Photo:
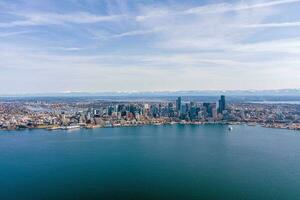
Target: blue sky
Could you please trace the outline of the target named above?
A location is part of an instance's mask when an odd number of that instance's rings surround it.
[[[91,92],[112,91],[129,91],[204,90],[300,88],[300,0],[279,0],[209,1],[149,0],[145,1],[131,0],[0,0],[0,89],[0,94],[81,91]]]

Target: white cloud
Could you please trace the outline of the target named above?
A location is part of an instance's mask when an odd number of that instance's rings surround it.
[[[123,32],[125,33],[116,34],[110,37],[114,38],[117,38],[129,36],[133,36],[142,35],[149,34],[155,32],[152,30],[133,30],[135,31]]]
[[[16,31],[14,32],[0,32],[0,37],[8,37],[12,36],[21,35],[25,34],[32,33],[32,31]]]
[[[122,19],[123,16],[119,15],[110,15],[104,16],[91,14],[86,12],[80,12],[76,13],[69,14],[47,13],[33,13],[27,14],[23,13],[23,14],[20,13],[16,14],[20,17],[24,18],[24,20],[19,20],[7,22],[4,22],[0,23],[0,27],[3,28],[7,28],[19,26],[27,26],[48,25],[54,24],[56,25],[68,23],[81,24],[95,23],[102,22],[106,22],[110,21],[110,22]]]
[[[144,35],[156,33],[164,30],[162,29],[164,28],[155,27],[157,28],[146,30],[140,29],[142,30],[136,30],[125,32],[118,34],[113,35],[110,37],[115,38],[119,38],[123,37],[132,36]]]
[[[275,0],[277,1],[272,1],[259,3],[255,4],[247,4],[244,2],[237,4],[222,3],[218,4],[214,4],[203,6],[192,8],[185,11],[186,14],[207,14],[220,13],[234,11],[241,11],[245,10],[263,8],[275,6],[300,2],[300,0]]]
[[[294,27],[300,27],[300,22],[283,22],[279,23],[270,23],[254,24],[243,25],[240,27],[245,28],[277,28]]]
[[[21,76],[30,78],[32,82],[41,82],[45,78],[43,85],[34,84],[49,91],[58,90],[75,90],[86,91],[109,90],[164,90],[197,89],[252,89],[279,87],[300,87],[300,82],[294,80],[300,76],[298,68],[300,64],[300,38],[290,37],[288,32],[284,32],[285,38],[280,31],[285,31],[284,27],[295,28],[299,27],[299,22],[275,22],[284,13],[288,14],[285,19],[289,19],[287,8],[278,5],[292,6],[300,0],[278,0],[274,1],[246,4],[246,1],[231,4],[225,3],[200,6],[187,9],[186,5],[178,4],[170,6],[162,4],[155,6],[145,6],[141,5],[133,11],[123,5],[120,13],[112,4],[109,14],[104,16],[87,12],[64,13],[60,14],[35,12],[27,14],[19,14],[20,20],[0,23],[0,28],[8,27],[15,28],[15,32],[4,34],[0,44],[0,53],[1,66],[5,68],[3,78],[0,84]],[[20,34],[36,25],[54,25],[77,24],[71,28],[62,26],[57,29],[50,29],[45,35],[31,34],[28,40],[5,41],[5,37]],[[107,22],[106,25],[93,26],[99,22]],[[17,87],[24,88],[26,84],[19,83]],[[61,41],[53,41],[60,36],[63,36]],[[91,34],[98,39],[90,38]],[[268,29],[277,27],[281,29]],[[45,30],[41,26],[39,30]],[[59,85],[55,80],[59,79]]]
[[[199,15],[216,14],[220,14],[228,12],[235,12],[251,10],[268,8],[271,7],[282,5],[296,3],[300,2],[300,0],[277,0],[273,1],[257,3],[246,3],[246,1],[242,1],[237,3],[232,4],[228,3],[209,4],[202,6],[194,7],[187,9],[179,10],[181,9],[171,10],[167,9],[169,8],[157,7],[150,7],[146,9],[144,8],[143,12],[147,12],[137,16],[136,19],[139,23],[140,22],[154,18],[155,19],[160,18],[164,18],[168,16],[174,17],[182,15],[189,15],[191,14],[196,15],[201,14]]]
[[[266,53],[282,53],[300,56],[300,38],[293,38],[289,39],[283,39],[267,41],[262,42],[239,45],[236,45],[231,49],[235,51],[248,52],[252,52],[253,54],[257,54],[265,52]],[[300,59],[297,59],[298,62],[300,62]]]
[[[136,21],[140,22],[144,21],[148,19],[164,17],[172,15],[173,15],[176,13],[173,11],[161,8],[157,8],[157,7],[155,8],[148,8],[145,10],[142,11],[147,13],[146,14],[144,13],[141,15],[139,15],[135,17]]]
[[[155,41],[155,46],[159,48],[161,47],[170,50],[197,50],[209,51],[216,50],[218,51],[227,49],[246,39],[253,34],[256,30],[242,29],[240,27],[245,24],[258,24],[275,11],[268,9],[262,9],[264,10],[254,12],[242,12],[235,15],[225,15],[222,13],[216,13],[212,16],[206,17],[196,15],[192,17],[185,15],[176,15],[171,17],[168,15],[158,18],[159,19],[153,18],[140,22],[142,27],[147,30],[151,30],[160,27],[164,27],[164,29],[160,31],[158,37],[160,41]],[[149,12],[155,12],[153,9]],[[169,13],[173,13],[170,10]]]

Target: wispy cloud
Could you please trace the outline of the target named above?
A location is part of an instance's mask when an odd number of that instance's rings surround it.
[[[273,40],[254,43],[242,44],[238,44],[230,48],[234,51],[246,52],[255,54],[258,53],[263,53],[268,56],[268,53],[279,53],[281,54],[281,58],[279,59],[283,59],[284,54],[300,56],[300,50],[299,52],[300,46],[300,38],[298,37],[299,38],[281,39]],[[300,62],[299,58],[295,61],[300,63]],[[271,59],[273,60],[276,58],[272,57]]]
[[[56,50],[60,51],[73,52],[84,50],[86,48],[74,47],[49,47],[50,50]]]
[[[224,3],[210,4],[188,0],[184,2],[178,0],[170,1],[163,0],[156,3],[148,2],[144,4],[133,1],[89,1],[88,6],[83,1],[74,5],[67,0],[63,7],[60,1],[48,1],[49,9],[37,2],[24,3],[25,8],[21,7],[16,3],[6,9],[7,13],[1,13],[0,28],[0,53],[1,67],[6,69],[1,74],[0,84],[16,81],[15,90],[29,90],[42,88],[49,91],[58,90],[127,90],[210,89],[238,89],[284,87],[300,87],[299,75],[300,53],[300,25],[299,18],[300,0],[279,0],[269,1],[265,0],[233,1],[217,1]],[[28,77],[27,85],[20,77]]]
[[[148,30],[136,30],[125,32],[118,34],[113,35],[110,37],[115,38],[119,38],[123,37],[132,36],[144,35],[156,33],[163,30],[163,28],[160,28],[156,27],[156,28]]]
[[[282,22],[280,23],[269,23],[257,24],[253,24],[243,25],[240,27],[245,28],[276,28],[293,27],[300,27],[300,22]]]
[[[14,32],[0,32],[0,37],[7,37],[19,35],[28,34],[33,32],[31,31],[18,31]]]
[[[21,14],[17,14],[17,16],[24,18],[23,20],[19,20],[7,22],[4,22],[0,23],[0,27],[3,28],[7,28],[19,26],[27,26],[48,25],[55,25],[68,23],[81,24],[97,23],[101,22],[105,22],[114,21],[122,19],[122,15],[110,15],[104,16],[91,14],[86,12],[80,12],[76,13],[67,14],[49,13],[41,13]]]
[[[281,5],[285,4],[289,4],[293,3],[300,2],[300,0],[276,0],[278,1],[273,1],[260,3],[254,4],[247,4],[244,2],[237,4],[230,4],[226,3],[214,4],[203,6],[192,8],[185,11],[184,12],[188,14],[203,14],[220,13],[234,11],[240,11],[252,9],[264,8],[269,7]]]
[[[153,10],[151,7],[149,11],[147,8],[147,12],[146,14],[144,13],[141,15],[139,15],[135,17],[136,21],[141,22],[147,20],[147,19],[156,18],[164,17],[177,14],[180,14],[175,11],[171,11],[166,9],[160,8],[154,8]]]
[[[147,13],[148,14],[138,15],[136,18],[137,21],[144,21],[153,18],[163,18],[167,16],[175,16],[195,14],[205,15],[208,14],[213,14],[231,12],[236,11],[234,12],[249,10],[272,7],[287,4],[298,3],[300,0],[274,0],[276,1],[265,2],[253,4],[248,4],[244,1],[232,4],[228,3],[209,4],[207,5],[195,7],[187,9],[180,10],[180,9],[173,10],[169,10],[164,8],[150,8]]]

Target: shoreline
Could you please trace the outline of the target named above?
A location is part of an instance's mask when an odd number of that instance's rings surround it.
[[[215,122],[163,122],[159,123],[131,124],[126,124],[120,125],[122,124],[102,125],[87,125],[79,126],[81,125],[63,126],[53,126],[32,127],[17,128],[5,129],[0,129],[0,133],[2,131],[15,131],[30,130],[41,129],[49,131],[53,131],[60,130],[68,131],[82,129],[89,129],[108,128],[112,128],[133,127],[152,126],[173,125],[177,124],[184,125],[240,125],[255,126],[259,126],[263,128],[267,128],[282,129],[289,130],[300,131],[300,124],[295,124],[289,125],[277,123],[272,124],[253,122],[226,122],[219,121]]]

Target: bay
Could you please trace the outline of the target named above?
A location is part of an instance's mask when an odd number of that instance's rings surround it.
[[[20,131],[0,131],[0,199],[165,199],[289,199],[300,199],[300,135],[298,131],[271,129],[241,125],[233,126],[233,130],[229,131],[227,125],[168,125],[164,126],[126,127],[115,128],[85,129],[69,131],[26,130]]]

